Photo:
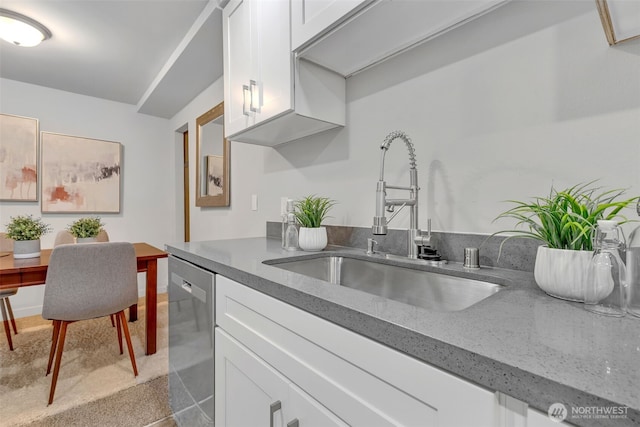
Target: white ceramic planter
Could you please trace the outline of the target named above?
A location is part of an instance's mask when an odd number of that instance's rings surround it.
[[[97,237],[89,237],[85,238],[76,238],[76,243],[92,243],[97,242]]]
[[[324,249],[327,245],[327,235],[326,228],[324,227],[313,228],[301,227],[299,231],[299,239],[298,244],[301,249],[305,251],[320,251]]]
[[[535,280],[539,287],[548,294],[555,297],[574,301],[583,302],[585,289],[587,283],[590,263],[593,253],[592,251],[580,251],[548,248],[547,246],[539,246],[537,252],[534,270],[534,274]]]
[[[16,240],[13,244],[13,255],[15,259],[19,259],[34,258],[40,257],[40,238],[35,240],[30,240],[22,241]]]

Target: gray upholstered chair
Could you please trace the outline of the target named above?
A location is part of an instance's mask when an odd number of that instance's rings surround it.
[[[100,242],[101,243],[105,242],[109,242],[109,237],[107,232],[103,229],[101,229],[96,237],[96,242]],[[114,315],[111,315],[110,318],[112,326],[115,327]]]
[[[57,233],[57,234],[55,238],[53,246],[56,247],[62,244],[71,244],[75,243],[75,239],[71,233],[66,230],[62,230]]]
[[[16,295],[18,291],[17,287],[0,290],[0,312],[2,317],[2,321],[6,335],[10,350],[14,351],[9,322],[14,332],[17,335],[17,329],[13,312],[10,302],[9,297]],[[6,233],[0,233],[0,252],[9,252],[13,251],[13,240],[7,237]]]
[[[109,242],[109,237],[107,232],[103,229],[101,229],[96,237],[96,242],[100,242],[101,243],[105,242]],[[112,326],[115,327],[114,318],[113,314],[112,316],[111,314],[110,318]]]
[[[67,327],[71,323],[115,314],[117,321],[117,332],[120,350],[123,354],[121,330],[124,332],[133,369],[134,375],[138,373],[124,310],[137,302],[137,265],[135,251],[132,244],[123,242],[111,242],[113,243],[61,245],[52,250],[47,273],[42,317],[53,321],[54,328],[47,370],[47,376],[50,372],[55,353],[55,363],[49,397],[49,405],[53,401],[64,345]]]
[[[12,289],[0,290],[0,311],[2,316],[2,320],[9,347],[12,352],[14,348],[10,329],[10,322],[14,332],[17,335],[17,329],[11,305],[8,297],[15,295],[17,293],[17,289],[11,288]]]
[[[99,242],[107,242],[109,241],[109,237],[107,232],[103,229],[102,228],[96,237],[96,241]]]
[[[54,243],[54,248],[62,244],[75,244],[76,240],[72,234],[67,230],[62,230],[57,233]],[[96,238],[96,242],[109,242],[108,234],[102,229]],[[111,314],[110,318],[112,326],[115,327],[115,316]]]

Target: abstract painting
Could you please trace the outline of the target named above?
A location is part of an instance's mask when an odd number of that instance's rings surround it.
[[[0,200],[11,201],[28,201],[33,202],[37,201],[38,191],[37,187],[38,173],[37,160],[38,144],[38,120],[35,119],[4,114],[0,114]]]
[[[62,212],[85,213],[120,213],[121,165],[121,143],[45,132],[41,133],[42,168],[41,199],[42,212],[51,213]]]
[[[207,158],[207,195],[211,196],[215,196],[219,195],[223,193],[223,156],[219,155],[208,155]]]

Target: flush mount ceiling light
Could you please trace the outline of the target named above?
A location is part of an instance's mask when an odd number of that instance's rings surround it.
[[[19,46],[26,47],[32,47],[37,45],[42,41],[47,39],[52,36],[51,32],[43,25],[36,21],[24,15],[8,10],[0,8],[0,38]]]
[[[596,0],[596,3],[609,45],[614,45],[618,43],[640,37],[640,2],[632,0]]]

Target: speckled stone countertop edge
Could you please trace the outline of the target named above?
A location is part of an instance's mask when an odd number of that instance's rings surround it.
[[[589,426],[596,425],[637,425],[640,421],[640,402],[621,402],[602,393],[595,383],[594,391],[587,391],[569,381],[556,381],[553,369],[543,373],[521,367],[519,361],[497,356],[501,352],[497,349],[491,354],[484,354],[460,343],[426,334],[409,321],[405,322],[394,317],[395,310],[407,309],[405,304],[391,302],[390,309],[392,316],[385,316],[386,313],[374,313],[340,296],[330,294],[322,295],[307,288],[309,281],[298,276],[298,283],[293,283],[290,277],[296,277],[295,273],[275,274],[262,261],[281,258],[323,256],[328,253],[312,254],[300,252],[288,253],[279,250],[279,242],[273,239],[258,238],[203,242],[167,244],[167,250],[178,257],[227,277],[273,297],[445,370],[489,389],[499,391],[526,402],[544,413],[552,403],[560,402],[573,406],[628,406],[627,418],[613,420],[573,419],[569,420],[572,424]],[[499,269],[485,269],[481,272],[470,272],[453,263],[446,267],[449,273],[473,278],[478,275],[491,277],[512,284],[512,291],[518,290],[518,298],[549,298],[536,287],[530,273]],[[477,311],[474,319],[487,315],[483,310],[489,310],[482,302],[467,310]],[[328,249],[349,253],[351,248],[333,247]],[[525,306],[531,302],[521,301]]]

